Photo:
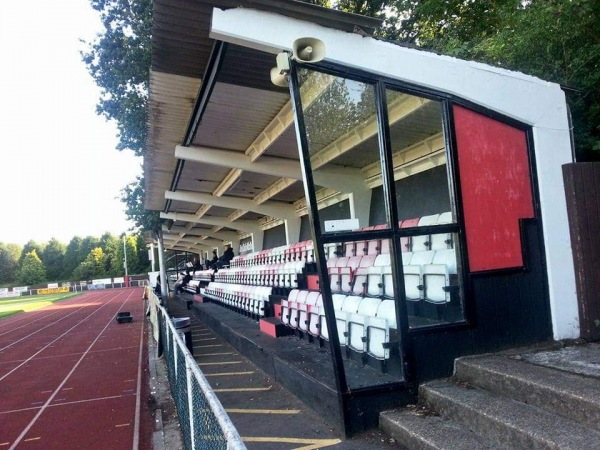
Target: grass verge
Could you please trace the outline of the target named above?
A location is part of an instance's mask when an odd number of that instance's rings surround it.
[[[7,298],[0,300],[0,319],[5,318],[20,313],[32,311],[52,304],[56,302],[70,298],[81,294],[79,293],[65,293],[61,294],[39,295],[32,296]]]

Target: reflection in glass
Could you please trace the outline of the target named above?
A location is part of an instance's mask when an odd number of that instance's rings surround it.
[[[303,69],[299,69],[300,93],[302,101],[306,134],[314,182],[318,187],[316,194],[318,202],[322,199],[336,199],[339,203],[351,197],[352,207],[340,214],[323,220],[323,228],[325,232],[348,231],[365,231],[377,226],[381,228],[389,228],[385,215],[371,219],[371,190],[377,186],[381,186],[381,161],[378,138],[378,121],[376,110],[374,85]],[[354,255],[367,254],[363,246],[354,250]],[[325,211],[319,214],[325,216]]]
[[[362,232],[357,237],[323,245],[322,252],[326,255],[328,284],[332,295],[331,300],[335,314],[336,331],[330,330],[325,321],[324,309],[320,326],[322,340],[329,341],[336,332],[348,384],[352,389],[396,382],[403,379],[392,277],[389,240],[370,235],[376,230],[389,230],[388,214],[373,214],[374,209],[382,209],[383,197],[378,197],[382,204],[372,204],[372,190],[382,185],[378,119],[376,109],[374,85],[299,68],[300,90],[313,179],[317,187],[316,198],[326,204],[342,203],[348,198],[352,206],[347,209],[322,208],[319,212],[319,220],[324,220],[323,232]]]

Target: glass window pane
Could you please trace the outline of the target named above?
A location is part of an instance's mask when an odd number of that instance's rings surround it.
[[[412,236],[408,239],[412,246],[419,245],[424,242],[430,242],[435,249],[408,251],[402,253],[405,292],[409,324],[410,328],[458,322],[464,320],[463,297],[459,275],[460,270],[457,234],[453,233],[433,233]]]
[[[399,220],[409,220],[451,211],[451,207],[446,166],[446,148],[443,131],[442,106],[440,102],[387,89],[387,97],[395,186]]]
[[[304,69],[299,69],[299,78],[305,125],[313,177],[315,183],[321,226],[324,232],[368,231],[375,227],[390,228],[383,204],[383,196],[379,195],[373,203],[373,188],[381,186],[381,162],[378,138],[378,121],[375,103],[375,90],[373,85],[349,79]]]
[[[326,256],[328,284],[332,294],[331,300],[335,313],[335,330],[327,326],[323,316],[320,336],[330,341],[332,333],[337,333],[348,384],[352,389],[396,382],[403,379],[400,342],[396,316],[396,299],[393,290],[389,240],[372,235],[377,230],[389,230],[389,220],[382,191],[381,160],[379,144],[379,125],[376,110],[375,90],[373,85],[341,77],[300,69],[299,73],[300,87],[308,145],[322,231],[325,235],[337,232],[362,232],[360,236],[326,244],[321,249]]]

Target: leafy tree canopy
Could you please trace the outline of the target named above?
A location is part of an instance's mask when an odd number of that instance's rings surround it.
[[[158,211],[150,211],[145,209],[144,204],[145,195],[144,180],[143,176],[138,176],[135,181],[130,183],[121,190],[121,201],[126,205],[126,214],[133,223],[136,230],[159,231],[161,227],[161,221]]]
[[[32,240],[30,240],[24,246],[19,259],[19,266],[23,266],[22,265],[25,258],[30,252],[34,250],[36,251],[36,255],[41,255],[43,252],[43,245],[39,244]]]
[[[35,249],[33,249],[24,256],[21,267],[19,271],[18,280],[21,284],[30,286],[41,283],[47,280],[45,268]]]
[[[62,279],[64,267],[64,262],[66,250],[66,245],[60,242],[56,239],[52,238],[45,247],[42,253],[41,258],[46,269],[48,280],[57,281]]]
[[[5,244],[0,241],[0,283],[5,283],[16,279],[19,266],[20,255],[22,254],[22,248],[15,244]]]
[[[90,252],[83,262],[73,271],[73,277],[77,280],[90,280],[96,278],[101,278],[107,276],[106,269],[106,259],[107,257],[101,247],[96,247],[90,251]]]
[[[137,155],[142,155],[146,136],[147,97],[149,78],[151,51],[152,2],[148,0],[133,1],[123,0],[91,0],[92,7],[99,12],[104,29],[103,33],[98,35],[93,43],[88,43],[88,50],[81,55],[96,83],[101,89],[101,97],[97,106],[97,113],[116,122],[119,132],[118,150],[130,149]]]
[[[399,10],[404,11],[407,17],[397,31],[402,39],[432,50],[466,59],[472,59],[519,71],[567,86],[567,97],[573,117],[576,149],[580,160],[600,160],[600,27],[600,3],[596,0],[510,0],[486,2],[475,2],[467,0],[401,0],[394,3]]]

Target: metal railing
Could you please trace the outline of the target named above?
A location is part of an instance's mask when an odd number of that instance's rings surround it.
[[[246,447],[233,424],[186,346],[184,341],[171,321],[167,312],[161,305],[156,295],[147,289],[146,294],[148,299],[150,311],[150,318],[153,328],[153,335],[158,344],[160,354],[161,347],[167,367],[170,386],[178,414],[184,443],[186,449],[211,450],[215,449],[232,450],[245,450]]]

